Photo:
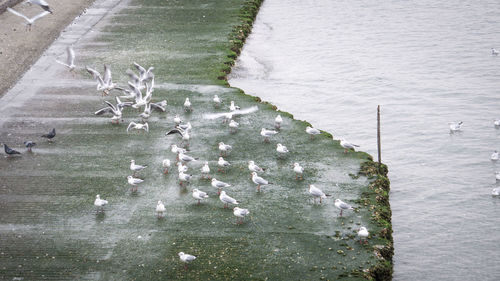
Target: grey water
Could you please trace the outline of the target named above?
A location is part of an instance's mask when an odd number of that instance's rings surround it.
[[[265,0],[251,33],[230,78],[230,84],[270,102],[321,129],[360,145],[362,150],[376,156],[376,106],[380,104],[382,113],[382,159],[390,168],[392,217],[395,245],[394,280],[500,280],[500,198],[491,196],[491,191],[496,185],[494,171],[500,171],[500,164],[490,161],[491,152],[500,149],[500,131],[494,127],[493,120],[500,117],[500,56],[491,55],[491,48],[500,49],[500,2],[471,0],[457,1],[434,1],[309,0]],[[450,134],[448,122],[464,121],[462,133]]]

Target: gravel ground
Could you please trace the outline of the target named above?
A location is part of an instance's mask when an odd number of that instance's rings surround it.
[[[73,0],[69,1],[61,0],[52,0],[49,1],[53,14],[45,17],[37,21],[34,25],[31,32],[25,31],[25,21],[21,18],[7,12],[0,14],[0,65],[9,67],[9,71],[4,71],[0,72],[0,96],[6,93],[16,82],[42,54],[45,49],[57,38],[63,29],[85,10],[94,0]],[[30,17],[31,17],[43,11],[40,7],[21,3],[13,7],[16,10]],[[0,1],[1,4],[7,1]]]

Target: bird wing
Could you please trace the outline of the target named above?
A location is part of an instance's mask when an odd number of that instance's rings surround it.
[[[100,109],[93,114],[97,115],[101,115],[107,113],[113,113],[113,109],[109,107],[105,107],[105,108]]]
[[[258,107],[257,106],[253,106],[245,109],[240,110],[236,110],[232,112],[234,116],[238,115],[242,115],[252,113],[258,111]]]
[[[352,206],[344,202],[341,202],[340,204],[340,208],[345,209],[351,209],[352,207]]]
[[[104,103],[106,103],[113,111],[117,111],[117,109],[114,105],[107,101],[104,101]]]
[[[67,67],[71,66],[67,64],[58,60],[56,60],[56,62]]]
[[[166,135],[176,134],[176,133],[182,136],[183,136],[183,132],[182,129],[178,128],[180,129],[173,129],[166,133]]]
[[[164,112],[166,111],[165,104],[166,106],[166,101],[161,101],[163,102],[152,103],[150,104],[152,109],[160,110]]]
[[[75,57],[75,53],[72,47],[70,46],[68,47],[67,48],[67,64],[69,65],[73,65],[74,63]]]
[[[43,12],[42,12],[31,18],[30,20],[33,22],[51,13],[49,11],[45,11]]]
[[[144,76],[146,73],[146,69],[135,62],[133,62],[133,64],[139,72],[141,76]]]
[[[88,72],[92,75],[94,79],[98,79],[98,77],[101,77],[101,74],[97,71],[96,70],[91,68],[87,66],[85,67]]]
[[[16,15],[23,18],[27,21],[29,22],[30,20],[29,18],[22,14],[9,7],[8,6],[7,11],[8,11],[15,15]]]
[[[129,77],[131,79],[134,81],[137,81],[135,82],[139,81],[139,78],[136,73],[135,74],[132,70],[128,69],[127,69],[126,73]]]
[[[110,83],[112,79],[111,75],[111,71],[110,67],[109,67],[105,64],[104,63],[104,68],[105,72],[104,75],[103,80],[106,84],[110,84]]]
[[[127,133],[131,127],[134,126],[134,128],[137,124],[134,122],[130,122],[127,128]]]

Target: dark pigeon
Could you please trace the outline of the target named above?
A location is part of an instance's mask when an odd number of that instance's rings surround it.
[[[3,144],[4,146],[5,153],[9,156],[17,154],[21,154],[21,153],[8,147],[6,144]]]
[[[32,147],[36,145],[37,144],[31,141],[25,141],[24,144],[28,149],[29,153],[30,152],[32,151]]]
[[[54,127],[49,133],[41,136],[42,137],[46,138],[50,140],[56,136],[56,132]]]

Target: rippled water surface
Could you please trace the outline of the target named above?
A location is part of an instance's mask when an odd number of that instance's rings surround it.
[[[266,0],[230,80],[232,86],[240,87],[250,94],[257,95],[317,127],[361,145],[361,149],[376,156],[376,105],[382,106],[382,129],[383,161],[389,165],[395,246],[395,280],[500,280],[500,199],[490,196],[491,189],[496,186],[494,173],[500,166],[488,160],[492,151],[500,148],[500,130],[494,128],[493,119],[500,118],[500,57],[492,56],[490,48],[500,49],[500,3],[496,1],[330,1]],[[463,133],[450,134],[447,122],[464,120]]]

